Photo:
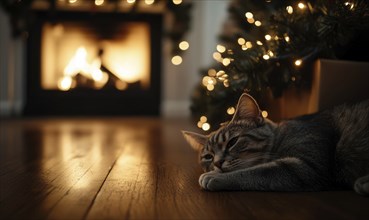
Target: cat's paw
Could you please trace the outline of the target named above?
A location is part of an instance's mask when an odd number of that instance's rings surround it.
[[[364,176],[356,180],[354,185],[354,189],[357,193],[365,196],[369,196],[369,175],[365,176]]]
[[[227,181],[226,174],[214,171],[210,171],[201,175],[199,179],[199,183],[202,188],[206,190],[215,191],[222,190],[226,189],[226,185]]]

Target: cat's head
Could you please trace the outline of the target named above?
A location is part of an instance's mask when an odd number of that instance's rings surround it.
[[[256,165],[256,164],[268,161],[271,157],[270,150],[274,135],[274,123],[269,120],[262,117],[261,112],[257,103],[249,94],[242,94],[240,98],[234,115],[231,121],[208,135],[204,135],[187,131],[183,131],[183,135],[187,141],[193,148],[199,152],[199,162],[205,172],[216,170],[224,172],[232,171]]]

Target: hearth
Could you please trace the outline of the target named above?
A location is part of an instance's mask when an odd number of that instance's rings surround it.
[[[27,59],[27,95],[25,115],[158,115],[160,104],[160,78],[162,19],[160,14],[97,12],[93,13],[87,12],[59,12],[55,14],[40,11],[35,14],[35,26],[29,33]]]

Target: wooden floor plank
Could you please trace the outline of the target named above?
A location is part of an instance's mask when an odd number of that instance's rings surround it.
[[[46,118],[42,119],[7,120],[0,123],[0,179],[0,219],[292,219],[308,220],[313,219],[369,219],[369,198],[360,196],[351,191],[305,192],[292,193],[274,192],[210,192],[202,190],[198,184],[198,179],[202,171],[197,163],[197,154],[185,142],[181,134],[182,129],[193,130],[192,124],[185,120],[166,120],[155,118],[81,118],[65,119]]]

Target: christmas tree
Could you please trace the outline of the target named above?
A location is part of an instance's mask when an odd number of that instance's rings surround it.
[[[229,7],[229,17],[220,38],[220,42],[213,55],[216,63],[208,69],[201,71],[201,80],[192,97],[192,104],[191,109],[194,117],[198,122],[198,127],[204,130],[212,130],[217,128],[221,122],[231,119],[239,96],[245,91],[251,94],[262,105],[265,97],[270,93],[275,97],[280,97],[285,89],[292,86],[309,86],[312,69],[312,63],[319,58],[326,58],[337,59],[359,32],[368,32],[369,22],[369,3],[364,0],[326,0],[308,1],[268,0],[264,1],[256,0],[232,0]]]

